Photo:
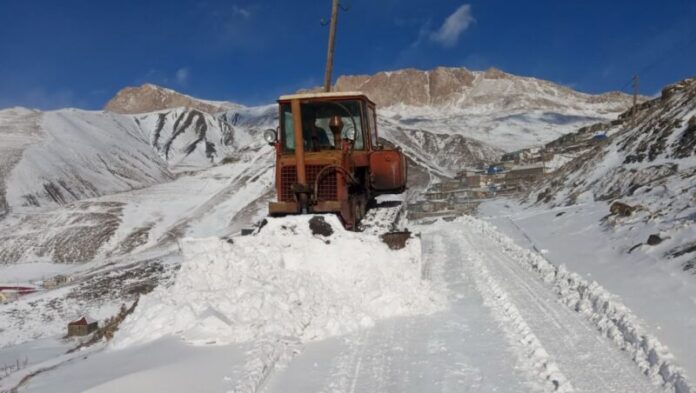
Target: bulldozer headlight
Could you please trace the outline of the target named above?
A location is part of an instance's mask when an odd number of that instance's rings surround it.
[[[275,144],[277,140],[277,135],[275,130],[271,129],[268,129],[264,131],[264,138],[267,143],[271,144]]]

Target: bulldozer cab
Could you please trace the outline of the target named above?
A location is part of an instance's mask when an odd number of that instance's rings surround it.
[[[298,143],[297,136],[301,134],[301,142],[304,151],[309,152],[332,150],[342,150],[343,142],[348,143],[353,150],[365,150],[367,137],[363,134],[365,127],[363,123],[366,103],[359,99],[315,100],[307,99],[299,103],[299,112],[294,113],[291,102],[281,102],[280,131],[279,137],[283,154],[294,154]],[[296,133],[295,128],[299,124],[301,128],[301,133]],[[297,121],[298,114],[301,119]]]

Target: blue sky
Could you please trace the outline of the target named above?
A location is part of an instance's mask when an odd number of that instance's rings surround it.
[[[49,109],[68,106],[98,109],[121,88],[149,82],[162,85],[199,97],[255,104],[270,102],[279,94],[321,84],[324,69],[327,29],[319,21],[330,13],[330,0],[258,1],[236,0],[116,0],[0,0],[0,107],[19,105]],[[508,72],[551,80],[588,93],[622,89],[633,73],[641,74],[641,93],[653,95],[665,84],[696,74],[696,0],[633,1],[557,0],[516,1],[512,0],[452,1],[342,0],[350,9],[340,14],[334,74],[363,74],[409,67],[428,69],[438,66],[463,66],[476,70],[494,66]]]

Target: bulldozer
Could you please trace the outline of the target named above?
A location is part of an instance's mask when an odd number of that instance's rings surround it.
[[[406,190],[407,166],[404,154],[398,149],[387,148],[379,142],[376,116],[376,105],[365,94],[358,92],[319,92],[279,96],[279,127],[264,131],[264,140],[275,148],[275,185],[277,200],[269,202],[269,216],[278,216],[298,214],[336,213],[346,229],[356,231],[376,195],[402,193]]]

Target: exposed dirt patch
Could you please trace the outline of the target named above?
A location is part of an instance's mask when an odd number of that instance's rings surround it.
[[[23,258],[32,256],[47,257],[56,262],[69,263],[89,261],[95,257],[103,245],[109,241],[120,225],[123,211],[124,204],[119,202],[81,202],[54,211],[25,215],[15,223],[1,228],[0,243],[0,263],[15,263]]]
[[[411,232],[407,230],[403,231],[397,232],[392,232],[381,235],[381,238],[383,241],[390,249],[395,250],[403,249],[405,247],[406,243],[411,237]]]
[[[166,271],[160,260],[154,259],[155,260],[146,261],[130,269],[113,271],[90,278],[82,282],[74,288],[67,296],[68,299],[75,299],[83,301],[93,301],[113,299],[120,299],[133,300],[139,295],[148,293],[154,289],[162,280],[170,277],[170,272]]]
[[[124,255],[134,250],[134,249],[147,243],[149,239],[149,234],[155,223],[147,223],[143,226],[134,228],[119,244],[115,250],[109,254]]]
[[[675,158],[684,158],[696,154],[696,116],[692,116],[688,122],[688,126],[674,146],[675,152],[674,154]]]
[[[690,253],[696,252],[696,242],[691,242],[674,249],[668,253],[668,257],[673,258],[677,258]]]
[[[320,235],[325,237],[329,237],[334,233],[333,229],[329,223],[325,221],[324,217],[320,216],[313,216],[309,221],[309,226],[311,231],[313,235]]]
[[[660,244],[663,240],[659,235],[660,234],[652,234],[648,237],[647,244],[653,246]]]
[[[631,206],[625,203],[618,201],[616,201],[611,204],[610,209],[610,214],[625,217],[631,216],[636,209],[636,207]]]

